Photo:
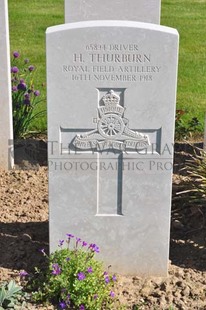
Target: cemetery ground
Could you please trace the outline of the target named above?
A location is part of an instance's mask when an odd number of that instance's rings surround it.
[[[133,276],[118,275],[118,285],[115,291],[122,304],[126,304],[126,309],[166,309],[171,310],[178,309],[187,310],[196,309],[201,310],[206,309],[205,295],[206,291],[206,280],[205,215],[205,210],[202,205],[197,206],[189,205],[187,199],[177,199],[176,192],[187,189],[185,185],[188,177],[178,174],[174,174],[173,181],[173,201],[171,223],[170,256],[169,274],[168,278],[141,278]],[[44,258],[39,250],[43,248],[48,253],[49,242],[48,237],[48,191],[46,157],[46,144],[44,140],[40,140],[39,144],[41,151],[34,161],[29,155],[30,144],[25,149],[21,144],[16,149],[16,169],[7,172],[0,170],[0,216],[1,220],[0,243],[1,254],[0,259],[0,281],[8,281],[12,279],[19,281],[19,272],[25,270],[30,273],[35,266],[39,266],[44,262]],[[24,309],[54,309],[52,305],[46,306],[32,304],[28,302]]]

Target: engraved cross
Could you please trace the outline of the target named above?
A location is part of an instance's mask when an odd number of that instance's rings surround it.
[[[76,134],[70,143],[73,148],[82,152],[92,152],[97,154],[97,211],[96,215],[103,216],[123,216],[122,203],[123,188],[124,152],[134,153],[141,150],[146,149],[150,146],[150,139],[148,134],[152,134],[156,136],[155,141],[160,135],[160,130],[137,130],[129,128],[129,120],[125,118],[124,114],[125,110],[124,103],[124,95],[126,88],[117,89],[99,88],[98,91],[99,96],[98,105],[98,114],[96,119],[96,128],[91,130],[79,130],[80,134]],[[70,130],[61,128],[62,133]]]

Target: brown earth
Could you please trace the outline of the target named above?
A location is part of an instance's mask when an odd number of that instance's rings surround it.
[[[15,150],[16,160],[15,169],[8,172],[0,170],[0,276],[0,282],[12,279],[19,281],[19,271],[23,270],[30,271],[44,261],[39,249],[44,248],[48,253],[48,200],[46,156],[46,145],[44,139],[37,142],[18,143]],[[183,188],[186,176],[174,175],[173,188],[173,202],[171,224],[170,257],[169,276],[165,278],[148,278],[144,279],[133,276],[119,276],[119,284],[116,291],[121,302],[127,305],[127,309],[171,309],[189,310],[196,309],[201,310],[206,309],[206,249],[205,212],[203,206],[195,207],[187,204],[187,199],[177,199],[176,192]],[[29,304],[25,309],[53,309],[53,306],[40,306]]]

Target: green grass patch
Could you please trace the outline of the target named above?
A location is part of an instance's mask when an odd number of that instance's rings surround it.
[[[188,120],[196,116],[202,124],[202,129],[203,131],[204,117],[206,109],[206,65],[205,61],[206,51],[206,42],[205,37],[206,21],[205,17],[206,9],[206,2],[201,0],[162,0],[161,24],[178,29],[180,36],[179,63],[178,78],[177,108],[186,111],[184,118]]]
[[[36,89],[40,89],[42,96],[46,98],[46,55],[45,32],[48,27],[64,23],[64,0],[34,0],[30,1],[22,0],[14,1],[16,0],[9,0],[9,15],[10,37],[10,43],[11,51],[16,50],[20,52],[21,56],[30,60],[29,64],[33,64],[37,69],[35,73],[35,78],[34,80]],[[31,129],[35,131],[45,131],[47,125],[46,114],[45,116],[35,120],[31,125]],[[46,100],[38,107],[37,111],[45,110]],[[43,83],[44,87],[41,87]]]
[[[205,62],[206,48],[205,32],[206,26],[206,20],[205,16],[206,10],[206,2],[202,0],[162,0],[161,11],[161,24],[175,28],[179,31],[180,37],[179,67],[177,101],[177,109],[181,109],[186,111],[184,117],[188,120],[196,116],[202,124],[204,123],[204,115],[206,108],[206,66]],[[11,51],[17,50],[26,57],[37,67],[35,85],[39,87],[46,82],[46,65],[45,32],[47,27],[64,23],[64,0],[34,0],[30,1],[22,0],[9,0],[10,38]],[[32,125],[35,127],[46,128],[46,117]],[[46,89],[44,93],[46,96]]]

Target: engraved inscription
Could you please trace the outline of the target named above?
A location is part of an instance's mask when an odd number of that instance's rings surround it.
[[[93,51],[103,51],[101,50],[108,51],[138,51],[139,49],[138,45],[136,44],[103,44],[88,44],[90,45],[86,45],[86,50]]]
[[[139,44],[93,44],[93,43],[85,46],[83,51],[76,52],[72,55],[72,59],[66,63],[62,65],[62,72],[70,76],[70,81],[105,81],[130,82],[134,83],[141,82],[152,82],[156,75],[159,74],[162,68],[153,61],[152,52],[146,52],[137,45]]]
[[[98,107],[98,111],[97,128],[93,130],[80,135],[76,135],[73,141],[74,146],[79,149],[89,150],[93,149],[102,150],[114,149],[122,151],[125,151],[129,149],[134,149],[136,150],[146,148],[150,145],[149,139],[148,135],[143,134],[128,128],[129,121],[124,116],[125,108],[119,104],[120,100],[120,96],[111,89],[102,99],[103,105]]]
[[[148,55],[142,54],[144,55],[138,54],[104,54],[92,53],[94,54],[89,54],[90,60],[93,64],[93,62],[100,63],[113,63],[111,62],[118,63],[141,63],[150,62],[150,55]]]

